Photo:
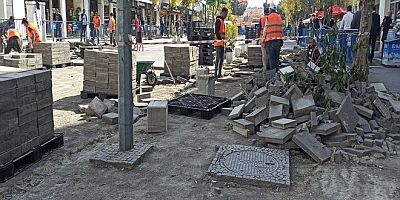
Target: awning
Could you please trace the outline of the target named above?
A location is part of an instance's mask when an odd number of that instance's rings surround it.
[[[151,0],[135,0],[137,1],[149,4],[152,4]]]

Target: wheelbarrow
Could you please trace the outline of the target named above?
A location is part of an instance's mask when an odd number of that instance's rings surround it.
[[[142,74],[145,74],[146,76],[146,82],[150,85],[154,87],[155,86],[157,82],[157,78],[153,65],[155,61],[137,61],[136,81],[137,81],[138,86],[140,86],[140,79]]]

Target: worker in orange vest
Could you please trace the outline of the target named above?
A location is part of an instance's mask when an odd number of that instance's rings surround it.
[[[281,48],[283,45],[283,40],[284,36],[283,29],[283,24],[281,16],[277,13],[276,12],[276,6],[272,3],[271,2],[269,9],[269,13],[266,20],[263,30],[263,37],[262,35],[263,42],[267,48],[267,52],[269,56],[269,64],[271,69],[277,69],[279,66],[279,57]]]
[[[224,41],[219,41],[221,40],[225,40],[226,29],[224,21],[228,14],[228,9],[224,7],[223,9],[222,7],[221,13],[220,15],[216,17],[215,26],[215,35],[214,40],[216,40],[214,44],[216,51],[216,59],[215,70],[214,75],[215,73],[215,78],[222,77],[222,69],[224,58],[224,48],[225,44]]]
[[[263,37],[263,31],[266,24],[267,19],[269,12],[269,4],[266,3],[265,2],[263,7],[264,9],[264,14],[260,19],[258,30],[259,30],[259,38],[260,38],[262,54],[263,69],[266,73],[266,70],[270,69],[269,62],[269,55],[267,51],[267,47],[264,42]]]
[[[5,50],[5,54],[8,54],[12,51],[10,50],[14,50],[20,53],[21,53],[22,39],[21,35],[18,30],[14,29],[10,29],[8,30],[7,41],[7,45]]]
[[[116,45],[115,33],[116,29],[116,23],[114,18],[113,13],[110,13],[109,21],[108,25],[108,29],[110,34],[110,44],[113,44],[114,48]]]
[[[31,44],[34,42],[42,42],[41,34],[38,29],[36,25],[34,23],[30,22],[28,22],[26,18],[23,18],[22,23],[25,26],[27,35],[28,37],[28,43]]]
[[[101,24],[101,20],[97,12],[94,12],[93,21],[94,31],[93,36],[95,40],[97,37],[97,45],[99,45],[99,37]]]

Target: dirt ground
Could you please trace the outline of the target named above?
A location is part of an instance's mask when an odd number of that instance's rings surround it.
[[[168,133],[158,134],[146,134],[146,117],[142,118],[135,125],[135,142],[143,142],[155,145],[154,151],[146,157],[141,165],[129,171],[123,171],[112,168],[96,168],[89,163],[89,159],[99,148],[108,143],[114,143],[118,141],[117,126],[107,125],[100,120],[87,117],[81,114],[77,114],[78,105],[87,103],[91,100],[82,100],[79,95],[82,88],[82,75],[83,67],[69,67],[53,70],[54,116],[56,131],[65,133],[65,146],[54,151],[39,162],[34,164],[14,178],[0,185],[0,199],[14,199],[18,200],[31,199],[172,199],[290,199],[298,200],[325,199],[400,199],[400,156],[392,156],[384,160],[376,160],[374,166],[366,166],[353,163],[338,164],[330,163],[318,165],[304,153],[300,151],[290,151],[290,158],[292,186],[288,188],[275,186],[261,187],[217,181],[208,178],[206,172],[211,161],[215,154],[216,146],[228,144],[237,144],[263,146],[255,137],[245,138],[232,132],[229,127],[229,122],[225,116],[218,115],[211,120],[206,120],[176,115],[169,115],[168,122]],[[239,82],[216,84],[216,94],[222,96],[231,96],[239,91]],[[163,91],[159,98],[171,98],[183,86],[157,86],[155,91]]]

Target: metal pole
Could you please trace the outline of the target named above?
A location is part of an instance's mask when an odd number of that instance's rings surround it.
[[[133,149],[133,105],[132,82],[132,46],[130,42],[131,28],[130,29],[131,10],[130,12],[131,4],[131,0],[117,0],[117,33],[116,37],[118,42],[118,46],[119,86],[119,96],[118,94],[119,104],[118,108],[119,110],[119,149],[122,151],[127,151]]]
[[[51,36],[54,43],[54,35],[53,20],[53,7],[52,3],[53,4],[52,0],[49,0],[49,4],[50,20]]]

